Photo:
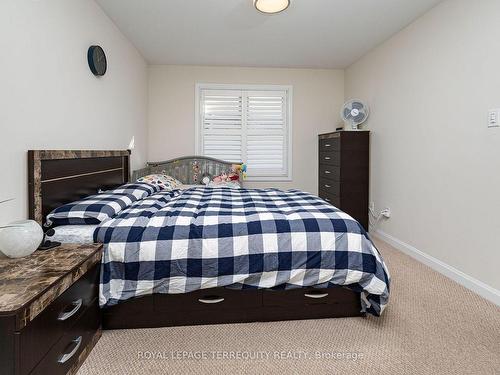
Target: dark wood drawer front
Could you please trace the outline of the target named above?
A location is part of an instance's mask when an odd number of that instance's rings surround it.
[[[337,137],[325,139],[320,139],[319,144],[319,151],[322,152],[339,151],[341,147],[340,136],[337,136]]]
[[[340,181],[341,172],[339,167],[328,165],[320,164],[319,167],[319,174],[320,182],[323,178],[326,179]]]
[[[252,290],[244,291],[245,295],[242,299],[242,290],[233,290],[225,288],[213,288],[209,289],[204,289],[184,294],[155,294],[153,297],[155,310],[162,311],[176,311],[180,312],[185,311],[225,311],[234,309],[249,308],[261,306],[261,297],[257,290]]]
[[[330,204],[337,208],[340,208],[341,204],[340,196],[336,195],[329,194],[321,190],[319,192],[319,197],[323,199]]]
[[[152,295],[148,295],[131,299],[126,301],[127,307],[124,311],[121,303],[107,308],[102,309],[102,320],[103,328],[107,329],[124,328],[138,328],[131,325],[131,322],[138,320],[146,322],[150,325],[145,324],[141,327],[154,327],[155,319],[158,315],[154,310],[154,307]]]
[[[339,151],[333,151],[331,152],[320,152],[319,157],[319,163],[322,164],[332,165],[336,166],[340,166],[341,164],[341,155]]]
[[[96,299],[89,308],[85,310],[83,315],[75,323],[60,339],[36,367],[31,374],[36,375],[61,375],[66,374],[71,367],[76,363],[80,354],[89,343],[94,335],[100,327],[100,310]]]
[[[153,301],[153,309],[143,309],[143,319],[139,313],[140,327],[147,327],[188,325],[214,324],[222,321],[226,323],[254,321],[258,320],[259,313],[262,305],[262,294],[260,290],[234,290],[223,288],[209,288],[211,289],[200,290],[184,294],[153,294],[145,299]],[[132,319],[127,312],[110,315],[112,309],[104,311],[103,322],[104,329],[127,328],[133,328],[138,326],[134,322],[138,318]]]
[[[263,306],[269,306],[298,307],[310,305],[326,304],[331,305],[355,300],[359,298],[358,295],[350,290],[340,287],[334,287],[322,289],[318,288],[302,289],[283,291],[263,290]]]
[[[36,318],[23,329],[19,332],[19,347],[20,353],[31,353],[23,358],[20,364],[20,374],[28,374],[31,370],[56,343],[67,330],[71,328],[88,307],[91,306],[98,296],[99,270],[99,265],[96,265],[88,272],[60,296]]]
[[[334,195],[338,196],[340,193],[340,182],[332,180],[322,179],[318,182],[320,183],[319,188],[321,190],[330,195]]]

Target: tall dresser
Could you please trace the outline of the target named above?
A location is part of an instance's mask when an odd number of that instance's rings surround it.
[[[367,231],[369,220],[368,214],[369,200],[369,131],[340,131],[319,135],[319,196],[336,207],[347,213],[357,220]]]

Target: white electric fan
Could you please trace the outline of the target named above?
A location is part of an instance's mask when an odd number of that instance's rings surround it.
[[[344,104],[341,110],[341,116],[344,122],[351,124],[352,130],[359,130],[358,127],[367,120],[369,113],[369,108],[367,104],[360,100],[356,99],[351,99]]]

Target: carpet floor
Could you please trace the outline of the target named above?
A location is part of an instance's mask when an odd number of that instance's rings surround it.
[[[383,255],[392,277],[390,302],[382,317],[353,318],[183,327],[106,331],[78,373],[79,375],[100,374],[278,374],[500,374],[500,308],[381,241],[375,242]]]

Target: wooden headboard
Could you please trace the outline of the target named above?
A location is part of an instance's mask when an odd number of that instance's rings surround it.
[[[134,181],[138,178],[154,173],[163,173],[174,177],[185,184],[202,184],[203,177],[207,176],[211,178],[218,175],[231,172],[234,166],[241,163],[236,164],[218,159],[201,156],[187,156],[160,162],[148,162],[146,167],[142,169],[133,172],[132,180]]]
[[[121,185],[129,181],[130,167],[130,151],[68,150],[29,150],[28,155],[28,180],[29,202],[29,217],[42,225],[45,221],[46,215],[56,208],[64,204],[78,200],[86,196],[96,194],[100,189],[105,190]]]

